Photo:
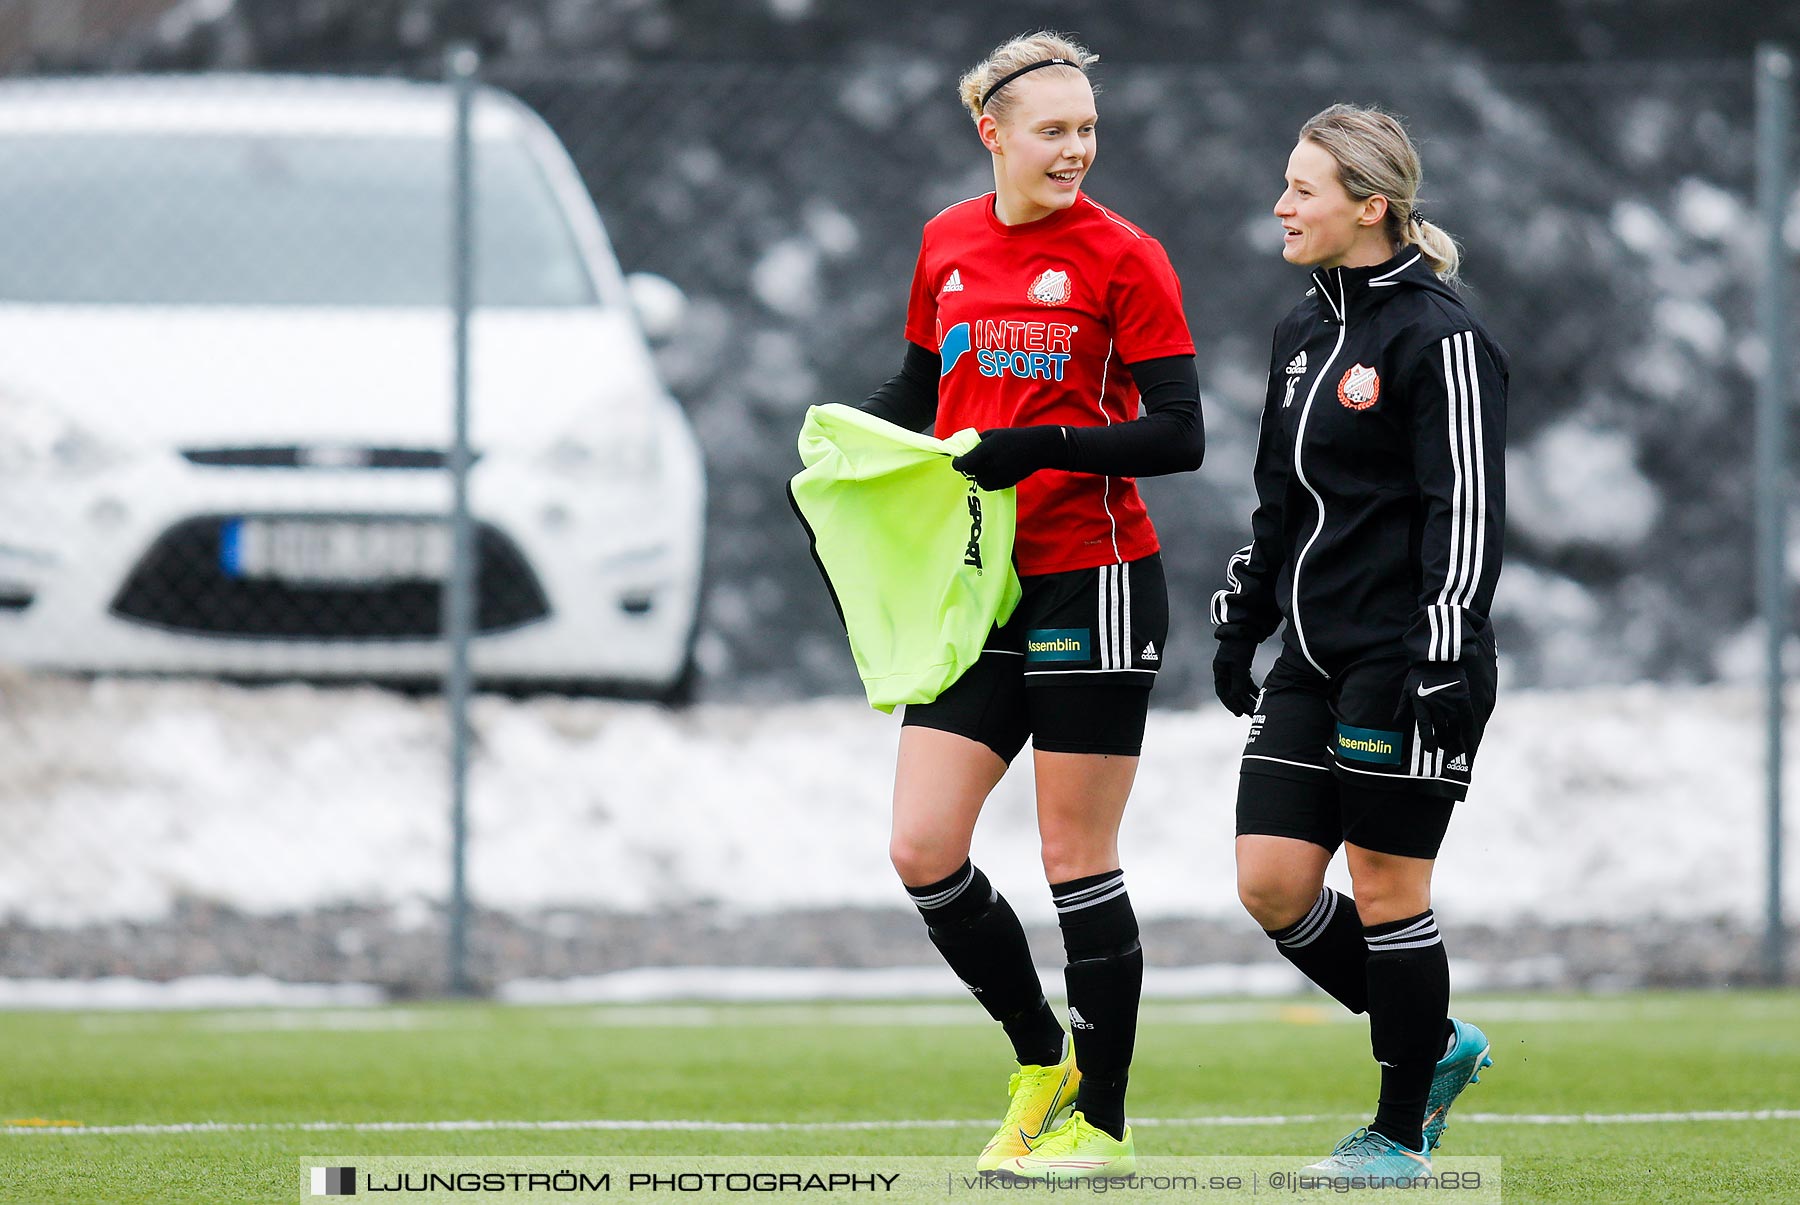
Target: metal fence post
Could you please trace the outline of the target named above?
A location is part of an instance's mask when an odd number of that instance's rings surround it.
[[[443,596],[443,630],[449,654],[444,696],[450,724],[451,851],[449,915],[448,984],[451,994],[468,994],[473,990],[467,967],[467,920],[469,908],[466,881],[467,826],[466,805],[469,746],[468,706],[470,690],[469,646],[474,622],[474,546],[468,501],[469,443],[469,316],[472,303],[473,235],[471,110],[480,57],[472,46],[457,43],[449,48],[446,67],[453,90],[455,111],[452,178],[450,260],[453,321],[453,431],[450,457],[452,553],[450,573]]]
[[[1783,648],[1787,634],[1785,510],[1788,504],[1786,461],[1786,378],[1789,371],[1787,283],[1788,261],[1784,232],[1788,196],[1793,60],[1784,48],[1767,43],[1758,47],[1756,58],[1757,199],[1764,239],[1757,305],[1765,353],[1757,399],[1755,427],[1759,599],[1766,633],[1767,887],[1764,968],[1767,983],[1785,982],[1785,945],[1782,909],[1782,804]]]

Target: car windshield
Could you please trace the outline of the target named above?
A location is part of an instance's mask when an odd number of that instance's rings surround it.
[[[0,302],[173,305],[438,306],[450,301],[450,143],[441,137],[239,133],[84,132],[0,133]],[[517,140],[485,138],[475,142],[475,294],[479,306],[562,307],[595,304],[595,288],[552,190],[529,150]]]

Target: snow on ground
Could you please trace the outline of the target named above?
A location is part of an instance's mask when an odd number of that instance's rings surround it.
[[[423,923],[446,890],[450,838],[442,706],[370,689],[242,688],[203,683],[21,679],[0,691],[10,753],[0,763],[0,913],[41,926],[161,916],[181,897],[267,914],[341,903],[384,904]],[[478,747],[470,778],[470,886],[479,904],[521,913],[567,905],[643,912],[708,902],[738,912],[838,906],[900,907],[901,894],[886,860],[887,804],[897,723],[848,698],[770,707],[707,705],[684,712],[603,700],[481,698],[473,708]],[[1759,917],[1766,887],[1760,705],[1749,688],[1643,688],[1512,693],[1504,698],[1476,771],[1477,787],[1451,826],[1434,893],[1439,910],[1471,921]],[[1246,724],[1211,705],[1194,712],[1153,712],[1122,855],[1140,915],[1238,917],[1230,854],[1237,754]],[[1037,868],[1027,757],[990,801],[974,854],[1029,922],[1054,920]],[[1799,803],[1789,808],[1788,847],[1800,845]],[[1784,897],[1800,896],[1800,874],[1789,857]],[[1787,795],[1800,795],[1800,770],[1790,758]]]
[[[64,1009],[173,1010],[201,1008],[248,1008],[363,1009],[386,1002],[387,992],[374,985],[349,983],[331,984],[284,983],[262,975],[235,976],[210,975],[155,982],[120,976],[91,980],[43,979],[0,979],[0,1009]]]

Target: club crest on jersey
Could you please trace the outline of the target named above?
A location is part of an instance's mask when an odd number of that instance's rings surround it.
[[[1040,305],[1055,306],[1066,304],[1072,295],[1072,286],[1067,272],[1059,269],[1047,269],[1032,281],[1027,291],[1027,299]]]
[[[1359,411],[1372,407],[1378,399],[1380,391],[1380,380],[1375,368],[1357,364],[1346,371],[1337,386],[1337,397],[1346,408]]]

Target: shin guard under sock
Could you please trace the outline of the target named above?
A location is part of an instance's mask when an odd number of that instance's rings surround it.
[[[1138,925],[1127,894],[1122,870],[1051,885],[1069,960],[1065,975],[1076,1060],[1082,1074],[1076,1106],[1090,1124],[1122,1140],[1125,1127],[1124,1102],[1134,1047],[1143,971]]]
[[[1368,1009],[1367,945],[1353,899],[1325,886],[1310,911],[1299,921],[1282,929],[1265,931],[1276,943],[1281,954],[1311,980],[1355,1014]]]
[[[938,883],[906,888],[927,924],[929,937],[959,979],[967,986],[991,1017],[1003,1024],[1020,1064],[1052,1065],[1062,1060],[1064,1033],[1055,1013],[1047,1003],[1022,926],[1007,901],[994,890],[984,874],[969,861]]]
[[[1447,957],[1432,911],[1417,916],[1367,927],[1364,931],[1368,950],[1367,979],[1372,1051],[1381,1068],[1381,1090],[1377,1114],[1370,1128],[1415,1151],[1423,1148],[1423,1115],[1436,1063],[1442,1057],[1449,993]]]

